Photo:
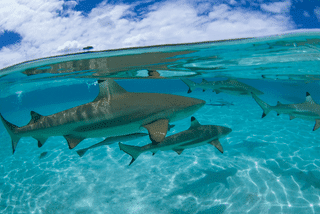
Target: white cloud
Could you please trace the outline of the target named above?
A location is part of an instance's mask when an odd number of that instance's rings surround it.
[[[303,14],[305,17],[310,17],[309,13],[306,11],[304,11]]]
[[[184,1],[157,3],[151,6],[151,10],[144,12],[142,19],[126,19],[122,17],[134,14],[132,5],[112,5],[104,2],[90,12],[87,17],[72,9],[76,2],[71,3],[67,11],[62,12],[68,16],[58,16],[58,12],[63,10],[63,1],[57,0],[44,0],[24,1],[11,0],[9,1],[0,1],[0,30],[9,30],[19,33],[22,37],[21,43],[0,49],[0,68],[27,60],[61,54],[65,51],[76,51],[86,46],[93,46],[95,50],[100,50],[138,46],[206,41],[235,38],[268,35],[280,33],[295,28],[288,17],[282,14],[268,14],[261,12],[242,9],[233,9],[224,4],[214,6],[206,5],[208,15],[199,15],[199,11],[203,9],[204,4],[198,8]]]
[[[314,10],[314,14],[315,14],[319,22],[320,22],[320,7],[316,7]]]
[[[290,11],[291,3],[290,1],[285,1],[283,2],[278,2],[267,4],[263,4],[261,5],[261,9],[262,9],[269,12],[276,13],[285,13]]]

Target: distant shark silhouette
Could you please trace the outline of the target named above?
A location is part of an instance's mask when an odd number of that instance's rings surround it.
[[[223,154],[223,149],[219,141],[219,139],[229,134],[232,130],[226,127],[213,125],[201,125],[193,116],[191,119],[191,125],[189,129],[181,132],[174,135],[169,136],[164,139],[164,141],[157,145],[151,144],[146,145],[142,147],[136,146],[127,145],[119,143],[120,150],[124,151],[132,157],[132,160],[129,165],[133,163],[141,153],[150,151],[154,154],[159,150],[163,151],[172,150],[176,151],[180,155],[184,149],[196,147],[204,145],[208,143],[214,146]]]
[[[263,110],[262,118],[266,116],[269,112],[273,110],[277,112],[277,115],[283,114],[287,114],[290,116],[290,120],[291,120],[297,117],[302,119],[316,121],[313,131],[317,130],[320,126],[320,105],[314,102],[310,94],[307,91],[306,95],[306,99],[305,102],[296,104],[282,104],[278,101],[277,105],[275,106],[271,106],[263,101],[254,94],[251,95],[254,99]]]
[[[221,81],[214,81],[210,82],[204,79],[203,79],[201,83],[196,83],[188,79],[181,79],[189,88],[188,93],[191,93],[194,89],[199,88],[203,89],[203,91],[209,90],[209,89],[218,94],[222,92],[234,95],[251,95],[251,92],[257,95],[261,95],[264,93],[253,87],[241,82],[236,79],[229,78],[229,79]]]
[[[31,113],[31,120],[26,126],[20,127],[14,125],[4,119],[0,113],[0,117],[12,140],[12,148],[14,152],[20,138],[30,136],[36,139],[40,148],[50,136],[64,136],[68,143],[70,150],[76,146],[83,140],[87,138],[104,137],[119,136],[140,132],[142,127],[146,128],[153,143],[154,144],[160,143],[165,137],[168,129],[168,123],[182,119],[190,116],[205,104],[203,100],[175,95],[154,93],[134,93],[128,92],[119,85],[112,78],[99,83],[100,93],[92,102],[82,105],[48,116],[43,116],[33,111]]]
[[[222,106],[220,107],[224,106],[228,106],[228,109],[231,105],[235,105],[232,103],[227,101],[221,100],[217,100],[216,102],[218,103],[213,103],[207,104],[205,105],[216,106]]]
[[[118,142],[123,142],[132,140],[149,135],[145,133],[135,133],[131,134],[122,136],[118,136],[106,138],[106,139],[98,143],[86,148],[82,149],[76,151],[79,156],[82,157],[88,150],[99,147],[112,144]],[[175,126],[176,125],[173,125],[169,124],[168,129],[169,132],[171,128]]]

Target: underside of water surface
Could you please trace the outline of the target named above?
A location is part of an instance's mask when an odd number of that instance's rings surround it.
[[[39,59],[18,64],[0,70],[0,113],[10,126],[0,123],[0,157],[0,213],[165,213],[216,213],[320,213],[320,151],[318,121],[320,125],[320,32],[306,32],[255,38],[135,48],[94,52],[89,51],[81,53]],[[20,138],[13,154],[11,129],[29,126],[45,117],[93,102],[103,89],[100,84],[111,79],[126,91],[132,93],[149,93],[175,95],[203,100],[207,103],[193,113],[181,119],[169,121],[170,128],[166,134],[166,139],[190,129],[193,117],[202,125],[213,125],[231,128],[232,132],[219,138],[224,153],[208,143],[183,150],[179,156],[178,148],[155,152],[144,152],[128,166],[133,157],[120,149],[118,142],[128,145],[141,147],[151,143],[148,130],[141,126],[143,136],[124,138],[112,138],[112,132],[100,137],[86,137],[74,149],[69,149],[67,138],[54,133],[46,139],[45,144],[39,148],[37,140],[31,132]],[[164,100],[157,100],[149,105],[150,111],[157,109]],[[131,101],[124,104],[128,111],[132,110]],[[102,141],[107,142],[101,146],[90,147]],[[115,92],[108,89],[105,96],[110,96]],[[108,113],[116,115],[121,118],[116,111]]]

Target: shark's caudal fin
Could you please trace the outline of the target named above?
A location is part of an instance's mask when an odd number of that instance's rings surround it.
[[[191,93],[193,89],[194,90],[196,87],[196,83],[188,79],[181,79],[189,88],[188,93]]]
[[[15,149],[21,137],[20,137],[15,133],[17,128],[19,128],[19,127],[13,124],[12,124],[3,118],[3,117],[0,113],[0,117],[4,125],[4,126],[8,132],[12,140],[12,149],[14,154],[15,150]]]
[[[254,99],[262,109],[263,111],[262,118],[266,116],[271,110],[271,106],[263,101],[259,98],[255,94],[251,92],[251,94]]]
[[[142,152],[141,149],[141,147],[128,145],[123,144],[119,142],[119,146],[120,150],[121,150],[125,152],[131,156],[132,158],[131,162],[130,162],[129,166],[133,163]]]
[[[88,149],[83,149],[76,151],[79,156],[81,157],[86,153]]]

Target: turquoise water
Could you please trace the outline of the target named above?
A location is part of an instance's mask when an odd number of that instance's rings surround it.
[[[199,84],[203,78],[209,81],[225,80],[232,77],[263,92],[259,98],[273,106],[279,101],[284,104],[303,103],[308,91],[316,103],[320,103],[319,77],[320,57],[320,33],[298,33],[271,37],[197,44],[191,44],[77,54],[37,60],[2,69],[0,73],[0,113],[9,121],[18,126],[25,126],[31,119],[30,112],[34,111],[42,115],[49,115],[93,101],[100,91],[95,80],[112,78],[128,92],[147,92],[172,94],[203,99],[209,104],[218,103],[222,100],[234,104],[229,106],[216,106],[206,105],[192,115],[203,125],[217,125],[232,128],[232,132],[220,140],[224,150],[223,154],[210,145],[187,149],[180,155],[173,151],[157,152],[153,157],[151,153],[144,153],[129,167],[131,157],[119,149],[118,143],[91,149],[81,159],[75,151],[98,143],[105,138],[87,138],[71,151],[62,136],[50,137],[43,147],[38,148],[36,140],[31,137],[21,138],[13,156],[10,136],[1,122],[0,127],[1,162],[0,167],[0,213],[164,213],[316,213],[320,212],[320,161],[319,130],[313,131],[315,122],[298,118],[289,121],[289,115],[270,112],[266,117],[261,118],[263,111],[251,96],[238,96],[222,92],[218,94],[209,90],[196,89],[191,93],[187,93],[188,87],[179,78],[187,78]],[[171,123],[175,126],[168,131],[167,137],[190,128],[190,117]],[[147,136],[122,143],[138,146],[149,144],[151,139]],[[148,70],[158,71],[159,76],[148,76]]]

